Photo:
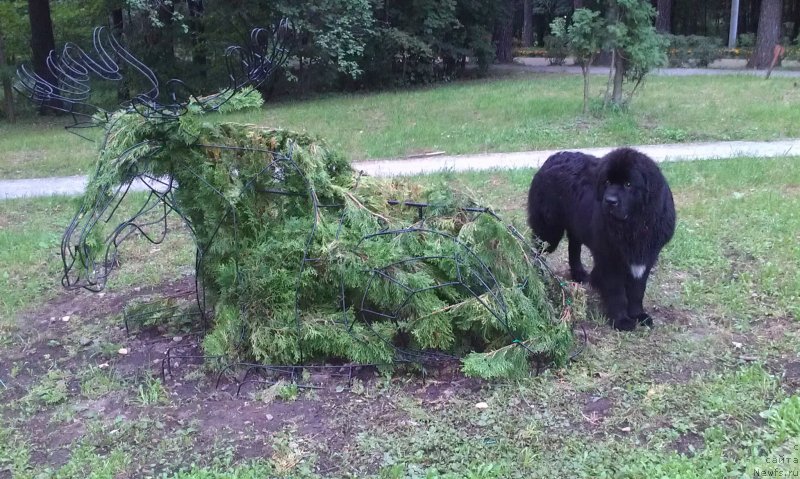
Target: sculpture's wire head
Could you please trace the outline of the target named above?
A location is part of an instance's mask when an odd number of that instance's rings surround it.
[[[71,115],[74,123],[67,128],[100,126],[109,120],[110,112],[91,102],[92,82],[98,80],[116,82],[124,81],[127,76],[136,76],[141,87],[139,92],[119,106],[125,109],[133,110],[148,118],[163,120],[176,119],[185,113],[190,102],[207,111],[216,111],[239,91],[246,87],[257,88],[269,79],[287,60],[295,37],[292,25],[284,18],[276,27],[251,29],[249,39],[242,44],[228,46],[224,52],[226,75],[226,84],[217,92],[210,95],[202,96],[180,79],[171,79],[161,84],[156,73],[124,47],[117,38],[104,27],[94,28],[92,38],[92,51],[88,52],[74,43],[66,43],[60,53],[51,50],[46,63],[51,78],[45,78],[24,65],[18,67],[16,89],[37,106]]]

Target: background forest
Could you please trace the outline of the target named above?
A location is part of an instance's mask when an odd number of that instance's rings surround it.
[[[317,0],[298,2],[287,0],[240,0],[223,2],[204,0],[0,0],[0,76],[3,82],[2,118],[13,115],[14,105],[9,102],[14,71],[20,63],[32,63],[37,72],[45,72],[44,63],[48,51],[69,41],[87,47],[93,26],[107,25],[131,50],[164,78],[178,76],[192,85],[218,86],[222,81],[221,55],[227,45],[244,42],[250,27],[275,23],[280,18],[288,16],[301,31],[288,69],[263,89],[267,96],[364,89],[378,89],[448,80],[485,71],[492,62],[510,62],[515,55],[531,54],[529,47],[549,47],[546,57],[559,47],[551,34],[551,22],[561,16],[569,21],[575,8],[589,8],[607,16],[617,7],[617,0],[413,0]],[[672,51],[671,64],[686,63],[682,55],[697,56],[701,66],[719,55],[718,49],[728,42],[732,7],[730,0],[651,0],[657,31],[669,35]],[[800,26],[800,0],[738,0],[738,18],[734,46],[743,47],[734,54],[753,56],[751,65],[766,67],[775,43],[796,44]],[[129,94],[121,88],[116,94],[106,92],[111,103]],[[763,40],[754,48],[761,18]],[[601,54],[596,62],[610,61]]]

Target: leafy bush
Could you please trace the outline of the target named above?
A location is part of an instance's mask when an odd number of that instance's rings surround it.
[[[752,55],[752,48],[737,48],[729,49],[731,48],[724,48],[720,50],[720,58],[741,59],[749,59]]]
[[[563,65],[569,53],[568,43],[566,38],[554,36],[555,35],[548,35],[544,37],[544,41],[546,56],[551,66],[552,65]]]
[[[709,37],[694,35],[687,36],[677,35],[666,35],[669,42],[669,64],[674,67],[693,66],[704,67],[723,56],[723,45],[721,39],[714,37]]]
[[[786,59],[796,61],[800,61],[800,47],[796,46],[791,46],[793,47],[788,47],[786,48],[785,57]]]
[[[738,35],[738,46],[745,48],[751,48],[755,46],[756,36],[754,33],[746,33]]]

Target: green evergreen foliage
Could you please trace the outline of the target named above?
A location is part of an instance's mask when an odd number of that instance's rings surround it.
[[[358,177],[345,158],[314,137],[300,133],[216,121],[213,116],[190,107],[187,114],[172,121],[154,121],[131,111],[118,111],[107,124],[107,138],[84,199],[87,211],[113,194],[117,187],[143,174],[172,177],[179,186],[167,201],[186,219],[195,237],[199,258],[197,276],[203,287],[213,323],[203,343],[206,354],[273,364],[296,364],[337,360],[365,363],[387,363],[408,358],[408,352],[434,351],[460,357],[466,356],[464,371],[483,377],[508,377],[528,374],[530,363],[564,363],[572,344],[570,309],[562,287],[538,267],[533,249],[515,232],[491,213],[478,210],[476,200],[442,182],[430,185]],[[80,250],[102,258],[105,236],[96,231]],[[248,91],[231,100],[225,107],[236,108],[261,104],[257,93]],[[427,202],[422,221],[417,208],[389,204],[389,200]]]

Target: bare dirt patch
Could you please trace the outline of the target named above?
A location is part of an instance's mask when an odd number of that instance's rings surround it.
[[[600,422],[612,411],[614,404],[610,399],[603,397],[590,397],[584,405],[582,409],[582,412],[587,421],[593,424]]]
[[[187,276],[180,279],[152,286],[140,287],[118,291],[108,291],[95,293],[82,289],[64,292],[54,299],[43,305],[21,314],[19,324],[36,330],[44,326],[63,331],[68,329],[68,322],[59,323],[57,320],[67,316],[76,316],[88,319],[96,319],[120,314],[126,304],[135,299],[155,295],[162,297],[177,297],[190,298],[194,296],[195,289],[193,276]]]
[[[48,303],[21,314],[19,336],[26,339],[0,352],[0,378],[11,388],[3,393],[4,400],[18,400],[43,380],[48,370],[55,368],[68,377],[67,400],[56,406],[45,406],[30,415],[23,409],[2,412],[6,418],[22,422],[31,447],[32,462],[41,466],[59,467],[67,462],[76,443],[87,439],[89,422],[102,428],[93,441],[111,441],[110,431],[130,429],[119,440],[145,455],[138,473],[147,474],[165,470],[169,463],[188,463],[224,447],[232,448],[235,460],[262,459],[287,452],[274,449],[283,434],[291,437],[298,456],[290,460],[316,456],[318,470],[339,471],[347,469],[346,456],[356,449],[359,434],[376,428],[386,430],[408,422],[407,413],[392,400],[397,393],[415,399],[428,407],[437,408],[460,395],[477,393],[486,383],[462,375],[457,364],[426,369],[425,374],[398,376],[389,381],[373,368],[358,368],[351,376],[340,373],[347,365],[308,378],[311,388],[300,387],[294,400],[262,395],[270,380],[252,374],[253,381],[238,387],[245,368],[236,368],[220,378],[208,369],[210,363],[202,358],[201,334],[184,334],[159,326],[133,327],[127,336],[119,314],[128,303],[151,297],[173,297],[189,300],[193,299],[194,279],[187,277],[158,285],[97,294],[84,291],[67,291]],[[96,398],[86,397],[81,390],[80,375],[88,369],[113,372],[121,381],[119,389]],[[191,442],[177,455],[159,459],[159,443],[180,442],[184,435]],[[142,391],[164,374],[160,383],[165,397],[153,404],[143,403]],[[135,430],[150,428],[147,439],[135,437]],[[162,372],[167,350],[173,358]],[[99,346],[113,344],[111,351]]]
[[[705,443],[703,437],[696,433],[692,432],[688,432],[683,434],[670,445],[670,448],[676,452],[683,455],[692,456],[697,452],[703,448]]]
[[[782,373],[783,385],[786,391],[790,394],[796,394],[800,389],[800,361],[786,362],[781,369],[783,369]]]

